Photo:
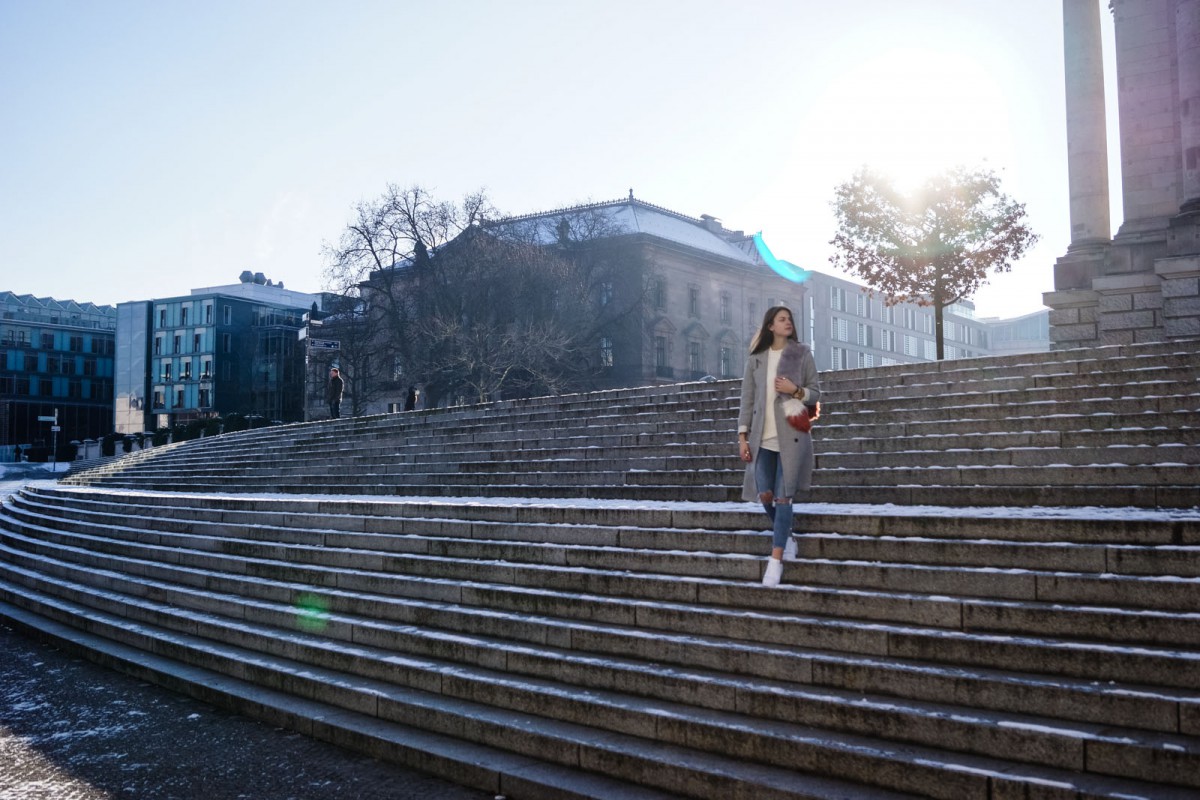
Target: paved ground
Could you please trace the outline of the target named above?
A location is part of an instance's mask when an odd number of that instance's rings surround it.
[[[358,800],[492,800],[493,794],[467,789],[296,734],[225,712],[70,655],[0,624],[0,800],[113,800],[117,798],[165,800],[286,800],[323,800],[347,798]]]

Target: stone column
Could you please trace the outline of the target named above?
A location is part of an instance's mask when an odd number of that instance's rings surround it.
[[[1108,243],[1111,237],[1104,81],[1099,2],[1095,0],[1063,0],[1063,19],[1071,243],[1069,251]]]
[[[1183,174],[1182,179],[1182,213],[1200,212],[1200,0],[1176,0],[1175,16],[1176,38],[1176,48],[1179,82],[1179,115]]]
[[[1179,77],[1176,61],[1175,29],[1177,0],[1111,0],[1115,23],[1124,220],[1117,238],[1132,237],[1135,243],[1148,232],[1154,240],[1164,239],[1169,218],[1177,214],[1180,202]]]

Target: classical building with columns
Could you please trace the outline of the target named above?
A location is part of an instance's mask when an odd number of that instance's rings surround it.
[[[1099,0],[1063,0],[1071,243],[1054,268],[1055,289],[1043,296],[1050,310],[1051,338],[1054,348],[1167,340],[1200,337],[1200,0],[1110,0],[1115,25],[1123,221],[1115,236],[1111,235],[1103,66]]]

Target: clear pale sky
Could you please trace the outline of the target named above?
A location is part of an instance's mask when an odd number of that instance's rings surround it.
[[[0,0],[0,290],[107,304],[183,294],[195,287],[232,283],[247,268],[302,292],[322,289],[322,243],[336,240],[358,201],[377,197],[389,182],[420,185],[449,200],[482,187],[499,209],[514,215],[634,195],[692,217],[711,213],[731,228],[760,232],[778,257],[827,273],[834,222],[830,206],[834,186],[868,163],[906,179],[956,163],[996,169],[1007,192],[1025,204],[1041,243],[1008,274],[994,277],[975,298],[981,316],[1009,316],[1037,310],[1069,241],[1061,9],[1058,0],[495,0],[305,2],[301,0],[154,1]],[[1110,169],[1114,227],[1120,224],[1119,175]],[[1115,113],[1110,109],[1109,161],[1117,163]],[[1111,55],[1111,15],[1104,4],[1102,19]]]

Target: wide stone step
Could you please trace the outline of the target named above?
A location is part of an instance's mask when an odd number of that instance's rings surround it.
[[[1058,643],[1031,638],[1015,645],[986,634],[880,624],[868,627],[840,617],[855,599],[834,591],[823,597],[805,591],[791,594],[797,606],[813,606],[835,618],[806,616],[803,612],[772,620],[725,610],[724,606],[754,606],[753,598],[771,601],[773,594],[752,583],[733,585],[717,580],[672,580],[652,575],[643,577],[582,568],[467,562],[457,559],[403,554],[365,553],[358,559],[339,551],[327,554],[327,563],[318,563],[319,548],[272,548],[246,543],[241,549],[248,555],[184,549],[180,546],[143,545],[84,534],[66,534],[12,520],[0,536],[7,546],[51,557],[72,550],[95,563],[102,553],[116,558],[154,560],[168,555],[181,567],[249,574],[315,585],[344,585],[335,573],[339,570],[420,576],[435,580],[484,581],[552,593],[544,599],[557,613],[565,613],[557,597],[559,591],[608,594],[609,621],[635,622],[612,603],[611,595],[652,600],[652,605],[636,605],[637,624],[679,632],[719,634],[727,625],[735,624],[746,639],[762,642],[790,642],[857,653],[880,654],[897,645],[890,640],[914,638],[934,651],[928,658],[970,664],[1001,663],[1008,658],[1010,669],[1037,671],[1049,668],[1075,676],[1127,680],[1144,680],[1153,675],[1157,683],[1197,688],[1186,681],[1200,678],[1170,674],[1180,665],[1200,660],[1200,655],[1148,647],[1145,652],[1080,640],[1070,645],[1082,651],[1098,647],[1107,665],[1087,664],[1058,649]],[[927,624],[940,613],[945,624],[957,625],[963,613],[952,600],[910,598],[911,612]],[[1132,631],[1152,630],[1156,620],[1146,619]],[[984,626],[989,612],[977,610],[975,617]],[[681,603],[715,606],[706,612]],[[1118,614],[1108,613],[1108,621],[1116,625]],[[1025,608],[1028,618],[1036,616],[1036,609]],[[895,602],[894,598],[879,597],[882,604]],[[991,615],[1003,620],[1003,607]],[[1091,625],[1091,631],[1103,632],[1103,625]],[[280,561],[289,551],[296,560]],[[593,619],[595,608],[581,612]],[[170,536],[184,544],[186,537]],[[948,646],[949,658],[940,648]],[[481,602],[500,602],[494,597]]]
[[[1062,362],[1039,366],[1033,365],[990,366],[985,370],[972,368],[926,373],[901,374],[883,382],[873,371],[855,376],[847,376],[841,372],[822,374],[822,388],[849,398],[864,396],[855,393],[877,391],[884,385],[901,390],[913,387],[923,387],[924,392],[944,391],[946,387],[984,385],[1002,388],[1018,388],[1092,384],[1112,384],[1114,375],[1126,375],[1130,384],[1152,380],[1184,380],[1197,378],[1194,355],[1181,353],[1170,356],[1138,356],[1104,362],[1102,370],[1095,361]]]
[[[0,601],[0,617],[29,634],[53,642],[56,646],[106,666],[245,716],[255,718],[391,762],[428,772],[465,786],[520,797],[550,796],[582,800],[628,797],[632,800],[665,800],[679,796],[565,767],[405,726],[381,722],[378,718],[350,711],[193,666],[84,631]],[[70,605],[58,603],[43,606],[69,619]]]
[[[890,798],[912,796],[817,776],[760,763],[747,763],[718,752],[707,752],[646,738],[506,709],[340,671],[160,627],[124,616],[131,608],[110,603],[102,604],[123,613],[117,615],[103,609],[89,609],[91,630],[124,645],[150,650],[174,662],[176,675],[190,675],[196,670],[307,698],[320,698],[336,719],[349,712],[386,725],[414,726],[423,731],[525,758],[527,770],[537,760],[582,771],[578,782],[567,782],[568,792],[587,787],[595,772],[608,779],[605,790],[616,794],[592,793],[566,796],[600,797],[625,796],[622,781],[632,785],[631,797],[654,797],[644,789],[667,788],[693,797],[716,798],[759,792],[782,798],[829,798],[855,796]],[[0,582],[0,598],[65,625],[84,610],[68,600],[44,601]],[[1094,784],[1102,793],[1125,782],[1082,776],[1081,782]],[[220,627],[213,621],[194,615],[190,625],[212,633]],[[962,783],[975,786],[975,797],[986,780],[966,778]],[[293,652],[303,647],[302,637],[293,633]],[[320,715],[306,721],[314,727],[323,720]],[[357,648],[354,660],[362,660],[364,649]]]
[[[1122,725],[1171,732],[1193,712],[1180,712],[1179,703],[1196,703],[1196,699],[1103,684],[1076,683],[1060,678],[1047,680],[1028,674],[1011,675],[957,668],[949,672],[933,665],[884,660],[850,659],[836,654],[772,646],[765,647],[727,639],[654,633],[652,637],[640,631],[586,620],[564,620],[490,608],[473,608],[460,603],[385,595],[361,595],[342,589],[324,589],[322,595],[330,612],[369,611],[371,618],[424,626],[406,631],[410,648],[418,641],[429,642],[422,654],[439,655],[459,652],[463,634],[501,636],[537,645],[552,642],[593,649],[607,657],[624,655],[728,671],[732,669],[770,679],[798,680],[818,686],[867,691],[921,700],[958,698],[958,703],[987,709],[1055,714],[1063,718]],[[139,580],[166,580],[178,585],[290,602],[311,587],[228,573],[206,573],[160,564],[147,571]],[[16,553],[11,563],[62,577],[78,574],[70,563]],[[99,576],[105,571],[94,567],[87,570]]]
[[[813,693],[793,695],[789,687],[750,683],[730,685],[723,703],[720,685],[706,687],[707,711],[655,697],[655,688],[638,681],[638,698],[591,686],[582,692],[554,679],[522,677],[426,659],[403,658],[370,643],[378,640],[385,647],[406,634],[375,623],[372,635],[343,634],[368,643],[338,647],[337,638],[309,636],[269,624],[290,625],[296,610],[288,605],[257,604],[253,628],[223,616],[178,610],[178,606],[127,598],[110,591],[94,607],[177,632],[194,632],[242,651],[262,670],[262,654],[287,661],[286,679],[311,679],[310,669],[353,671],[323,696],[339,696],[363,678],[372,682],[376,703],[365,709],[389,718],[403,718],[419,707],[430,725],[429,715],[444,714],[447,701],[472,703],[474,714],[485,719],[501,719],[492,709],[535,715],[519,727],[525,732],[581,723],[625,736],[646,736],[678,746],[707,742],[715,752],[726,752],[730,734],[737,733],[735,751],[742,759],[856,778],[895,789],[929,791],[930,782],[950,782],[932,797],[987,797],[987,787],[967,780],[968,770],[1002,774],[1015,781],[1043,780],[1048,776],[996,760],[1007,757],[1063,769],[1159,780],[1166,770],[1180,782],[1196,786],[1200,776],[1194,765],[1200,750],[1187,738],[1051,724],[1046,720],[962,716],[947,724],[945,708],[890,703],[875,706],[856,698]],[[939,746],[954,740],[967,752],[988,753],[987,760],[959,755],[948,762],[934,750],[897,750],[873,739],[847,738],[847,732],[810,727],[833,717],[846,729],[891,730],[912,742],[933,737]],[[64,595],[96,596],[64,582],[58,590]],[[331,628],[364,622],[331,617],[322,620]],[[341,698],[343,706],[363,711],[360,700]],[[386,711],[378,705],[385,697],[403,707]],[[1067,771],[1059,776],[1064,784],[1080,782],[1078,777]],[[52,582],[29,575],[42,591],[52,587]],[[676,687],[690,676],[677,673],[670,682]],[[733,710],[735,705],[756,716],[748,717]],[[669,731],[661,723],[672,719]]]

